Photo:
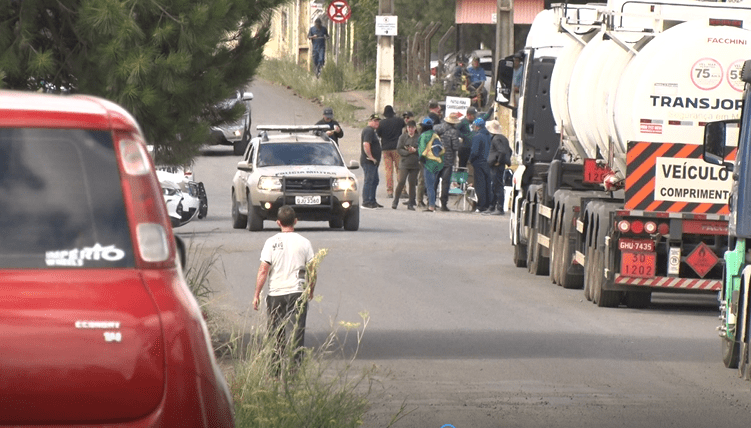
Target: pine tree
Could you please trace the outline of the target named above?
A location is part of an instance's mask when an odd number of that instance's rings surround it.
[[[97,95],[121,104],[137,118],[151,144],[170,148],[167,162],[184,163],[196,155],[200,146],[208,140],[210,126],[222,121],[239,117],[242,111],[218,112],[211,107],[249,84],[261,62],[264,45],[268,39],[269,16],[272,9],[286,0],[2,0],[0,4],[0,86],[10,89],[50,90]]]

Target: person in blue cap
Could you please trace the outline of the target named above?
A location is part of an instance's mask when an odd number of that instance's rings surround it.
[[[488,211],[489,205],[492,200],[491,172],[487,161],[490,149],[491,136],[485,126],[485,120],[481,118],[476,118],[472,124],[476,132],[472,139],[472,145],[469,160],[474,169],[474,182],[475,192],[477,196],[477,207],[475,212],[482,213]]]

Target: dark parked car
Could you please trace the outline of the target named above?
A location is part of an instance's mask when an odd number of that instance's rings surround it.
[[[106,100],[88,96],[65,96],[0,90],[0,325],[0,426],[215,427],[233,427],[233,406],[228,387],[216,363],[207,330],[199,308],[185,282],[177,248],[160,187],[139,126],[125,110]]]
[[[251,136],[250,132],[252,120],[250,101],[254,98],[252,92],[237,91],[235,97],[223,101],[216,106],[218,109],[227,110],[234,108],[239,103],[244,104],[244,112],[241,118],[236,121],[222,124],[211,128],[212,144],[230,145],[233,146],[233,154],[239,156],[244,154]]]

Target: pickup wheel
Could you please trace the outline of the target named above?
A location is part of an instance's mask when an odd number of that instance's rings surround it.
[[[357,231],[359,228],[360,216],[359,211],[359,205],[353,205],[348,211],[343,220],[343,226],[345,230],[350,231]]]
[[[241,140],[235,141],[233,143],[233,155],[240,156],[244,155],[246,149],[248,144],[249,139],[247,134],[245,134]]]
[[[249,195],[247,195],[246,198],[248,210],[248,218],[247,227],[249,231],[259,231],[263,230],[263,218],[258,211],[259,211],[259,207],[253,206]]]
[[[232,217],[232,222],[233,228],[238,229],[242,229],[246,227],[247,221],[247,215],[240,214],[237,200],[236,199],[234,189],[232,192],[232,207],[231,211]]]
[[[342,228],[343,224],[343,217],[337,217],[330,220],[329,221],[329,227],[334,229],[338,229]]]

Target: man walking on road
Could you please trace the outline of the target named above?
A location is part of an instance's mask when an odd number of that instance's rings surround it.
[[[287,340],[285,331],[288,323],[292,323],[292,334],[289,340],[295,351],[295,358],[298,362],[302,355],[299,351],[304,345],[304,338],[307,310],[307,300],[313,299],[315,283],[312,279],[306,301],[302,299],[305,293],[307,265],[313,258],[314,254],[310,241],[294,231],[297,220],[293,208],[285,205],[279,208],[276,221],[282,231],[267,239],[262,249],[253,302],[254,311],[259,309],[261,291],[268,279],[269,289],[266,304],[269,317],[269,334],[277,334],[277,360],[283,354]],[[276,361],[275,375],[279,374],[279,360]]]
[[[363,201],[361,207],[368,209],[382,208],[383,206],[376,202],[376,191],[379,183],[378,168],[381,158],[381,146],[379,138],[376,132],[379,126],[380,121],[380,117],[374,113],[368,118],[368,124],[363,130],[361,134],[361,155],[360,162],[363,168],[364,176],[364,182],[362,195]]]
[[[313,63],[317,78],[318,77],[325,63],[326,49],[326,40],[329,36],[327,28],[322,26],[322,22],[320,18],[316,18],[314,22],[314,26],[310,28],[308,35],[308,39],[310,39],[312,43]]]

